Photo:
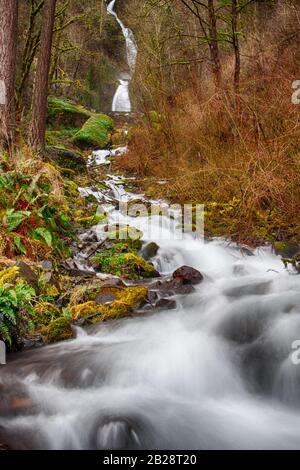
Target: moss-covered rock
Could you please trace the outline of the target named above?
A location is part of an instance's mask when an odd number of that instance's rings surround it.
[[[102,149],[106,147],[109,143],[111,139],[111,135],[110,133],[113,129],[114,126],[113,121],[109,116],[102,114],[98,115],[95,115],[90,118],[75,135],[73,138],[73,142],[78,146],[83,149],[94,149],[92,148]]]
[[[70,339],[73,337],[73,334],[70,320],[64,317],[62,317],[57,319],[50,322],[48,326],[44,329],[43,334],[47,343],[53,343]]]
[[[40,326],[46,326],[55,319],[60,318],[61,314],[60,310],[49,302],[41,302],[35,306],[32,317],[34,324]]]
[[[143,286],[141,286],[119,288],[117,287],[104,287],[98,291],[97,295],[94,300],[89,301],[82,304],[75,305],[69,309],[74,320],[84,320],[84,323],[91,324],[110,319],[114,319],[127,316],[132,313],[144,303],[147,301],[148,295],[148,289]],[[106,296],[110,295],[109,301],[103,304],[96,301]]]
[[[86,171],[86,162],[83,156],[79,153],[66,149],[58,147],[46,147],[46,155],[51,161],[56,163],[63,169],[69,169],[78,172]]]
[[[94,214],[92,215],[86,216],[84,217],[80,216],[75,218],[75,222],[81,225],[85,228],[90,228],[94,226],[103,221],[105,217],[104,215]]]
[[[149,242],[142,248],[141,255],[145,260],[149,260],[155,257],[156,256],[159,249],[159,246],[154,242]]]
[[[48,109],[47,122],[51,125],[57,127],[67,127],[80,128],[84,123],[92,114],[92,112],[70,100],[66,98],[60,98],[52,96],[48,96]]]
[[[157,277],[159,276],[152,263],[148,262],[138,254],[141,244],[140,240],[127,240],[126,242],[120,241],[115,243],[109,248],[98,252],[91,260],[94,268],[100,272],[107,273],[122,277],[129,279],[133,279]]]

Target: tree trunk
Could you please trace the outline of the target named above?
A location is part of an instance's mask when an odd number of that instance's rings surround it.
[[[29,133],[29,142],[32,148],[38,151],[43,150],[45,146],[46,116],[47,116],[47,103],[49,80],[49,75],[51,59],[51,53],[55,16],[56,0],[45,0],[43,14],[41,39],[34,86],[32,102],[32,116],[31,125]]]
[[[217,22],[214,4],[214,0],[208,0],[208,21],[209,37],[209,41],[208,41],[211,59],[212,66],[212,70],[214,75],[215,84],[217,88],[220,88],[222,84],[222,76],[220,56],[219,50],[218,37],[217,26]]]
[[[238,0],[232,0],[232,40],[235,58],[234,73],[234,86],[236,105],[237,110],[239,113],[240,107],[240,70],[241,66],[240,53],[239,41],[238,36]]]
[[[18,0],[0,0],[0,85],[0,146],[10,146],[13,141],[13,129],[14,93],[16,62],[16,48],[17,30],[18,8]]]

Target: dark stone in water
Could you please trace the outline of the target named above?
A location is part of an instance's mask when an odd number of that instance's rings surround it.
[[[159,246],[154,242],[150,242],[143,247],[141,251],[141,255],[145,260],[149,260],[155,257],[159,249]]]
[[[155,308],[158,309],[168,310],[172,310],[177,308],[177,304],[175,300],[170,299],[166,299],[162,298],[156,303]]]
[[[182,280],[178,279],[170,278],[165,279],[157,281],[148,286],[152,289],[154,289],[160,293],[165,297],[166,296],[181,295],[185,295],[190,294],[194,292],[194,288],[192,284],[183,284]]]
[[[158,294],[154,291],[149,291],[148,294],[148,299],[151,305],[153,305],[158,299]]]
[[[191,267],[186,266],[182,266],[182,267],[178,269],[173,273],[173,277],[176,281],[180,281],[182,284],[187,285],[194,285],[198,284],[203,281],[203,277],[201,273],[197,270]]]
[[[122,280],[121,278],[111,278],[113,279],[109,279],[103,282],[102,287],[126,287],[126,285]]]

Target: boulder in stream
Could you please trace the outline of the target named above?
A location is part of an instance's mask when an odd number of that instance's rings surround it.
[[[182,266],[182,267],[176,270],[173,274],[173,279],[179,282],[184,285],[195,285],[201,283],[203,280],[203,275],[197,270],[191,267],[187,266]]]

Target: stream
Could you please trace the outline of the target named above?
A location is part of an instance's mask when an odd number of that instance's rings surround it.
[[[152,222],[157,238],[163,233],[154,262],[160,273],[170,273],[182,265],[192,266],[202,272],[204,279],[189,296],[176,295],[177,308],[95,325],[86,329],[77,328],[76,339],[11,356],[6,366],[1,369],[0,383],[8,385],[13,393],[31,398],[28,410],[1,417],[0,438],[14,449],[295,449],[300,447],[299,421],[300,417],[300,367],[292,362],[292,343],[300,337],[300,278],[284,269],[282,262],[269,248],[246,250],[220,239],[203,242],[186,233],[182,238],[166,237],[167,224],[163,217],[154,217]],[[140,196],[127,192],[123,178],[107,175],[107,190],[98,191],[98,199],[113,203],[109,215],[110,223],[121,217],[115,201]],[[133,218],[122,214],[123,221],[144,230],[148,221],[146,217]],[[94,158],[99,164],[105,164],[105,154],[96,151]],[[100,238],[103,228],[100,223],[94,229]],[[88,195],[92,189],[82,188]],[[143,241],[148,242],[146,230]]]

